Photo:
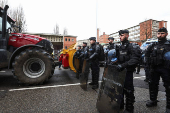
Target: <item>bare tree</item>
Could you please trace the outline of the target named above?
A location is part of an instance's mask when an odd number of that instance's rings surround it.
[[[64,30],[63,34],[66,35],[68,34],[68,32],[66,28],[64,28]]]
[[[141,41],[143,42],[150,38],[152,38],[152,21],[150,20],[145,20],[144,22],[140,23],[140,37],[142,37],[142,40]]]
[[[11,16],[15,21],[16,19],[16,21],[15,25],[20,27],[21,28],[21,32],[25,32],[27,30],[26,25],[27,27],[26,22],[26,21],[23,8],[24,7],[21,6],[17,7],[14,11],[10,12],[12,13]],[[14,31],[19,32],[19,29],[17,28],[14,29],[16,30]]]
[[[10,8],[8,12],[8,15],[17,22],[14,24],[22,29],[15,28],[17,27],[13,28],[15,31],[15,32],[19,32],[20,29],[20,32],[25,32],[27,29],[26,20],[23,8],[24,7],[20,6],[19,7],[12,9]],[[8,0],[0,0],[0,4],[3,9],[5,5],[9,5]]]
[[[0,5],[3,9],[4,7],[4,6],[8,4],[8,0],[0,0]]]
[[[59,32],[59,27],[57,23],[54,28],[54,34],[57,34],[58,36]]]

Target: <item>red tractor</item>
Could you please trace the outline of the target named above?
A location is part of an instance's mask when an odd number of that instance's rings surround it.
[[[1,70],[5,68],[12,69],[13,74],[15,78],[16,78],[22,83],[30,85],[42,84],[45,81],[52,77],[54,70],[55,66],[54,61],[52,57],[53,47],[52,43],[46,39],[41,37],[32,35],[17,33],[12,33],[12,27],[17,27],[14,25],[15,21],[16,20],[11,19],[7,14],[7,9],[8,11],[9,6],[6,5],[4,9],[0,7],[0,68]]]

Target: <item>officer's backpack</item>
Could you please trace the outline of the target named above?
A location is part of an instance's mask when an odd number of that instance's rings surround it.
[[[100,49],[99,60],[100,61],[104,61],[105,59],[104,50],[102,45],[100,43],[99,45]]]

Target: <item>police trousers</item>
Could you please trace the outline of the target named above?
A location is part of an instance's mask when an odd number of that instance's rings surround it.
[[[92,78],[92,82],[96,85],[98,85],[99,77],[99,61],[95,60],[96,61],[92,61],[91,64]]]

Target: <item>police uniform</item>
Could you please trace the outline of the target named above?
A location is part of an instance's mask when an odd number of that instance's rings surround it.
[[[133,113],[134,107],[134,105],[133,105],[135,101],[134,93],[133,78],[133,71],[134,71],[136,66],[139,62],[139,59],[141,55],[140,49],[139,45],[135,44],[136,43],[131,43],[127,40],[124,40],[119,47],[118,54],[118,63],[119,65],[117,67],[118,71],[122,71],[125,67],[127,69],[126,76],[125,80],[123,93],[126,95],[126,110],[123,112],[128,113]],[[126,33],[130,33],[129,32],[128,30],[120,30],[119,33],[119,35]],[[124,98],[122,100],[121,107],[123,110],[124,106]]]
[[[86,42],[84,42],[82,43],[87,45],[82,47],[84,48],[81,49],[81,56],[80,54],[79,58],[86,59],[87,57],[87,53],[89,48],[88,47]]]
[[[79,59],[79,57],[81,54],[82,50],[80,49],[79,49],[75,52],[74,57]],[[77,70],[76,74],[76,78],[79,79],[79,75],[81,72],[80,66],[81,67],[79,64],[79,70]],[[82,47],[80,45],[76,47]],[[79,63],[80,65],[80,62]]]
[[[88,84],[90,85],[94,85],[92,87],[92,89],[97,89],[98,87],[99,73],[99,57],[100,49],[99,45],[96,45],[96,43],[95,43],[91,44],[91,45],[89,49],[89,58],[88,59],[91,63],[92,77],[92,82]],[[96,40],[96,37],[92,37],[90,38],[88,39],[90,40]]]
[[[152,43],[148,48],[145,55],[148,63],[149,63],[150,69],[149,85],[150,101],[146,103],[146,106],[149,107],[155,106],[157,105],[157,101],[158,89],[160,77],[161,76],[164,83],[165,90],[166,94],[166,113],[170,113],[170,59],[168,59],[170,54],[167,57],[166,55],[170,50],[170,43],[166,38],[159,39],[157,43]],[[158,32],[163,32],[167,33],[167,29],[163,27],[158,30]]]
[[[87,45],[82,47],[84,48],[81,49],[81,55],[78,57],[80,61],[80,74],[82,71],[83,64],[84,58],[85,60],[88,56],[88,49],[89,49],[86,42],[84,42],[82,43]]]
[[[78,57],[77,58],[81,55],[81,51],[83,50],[80,49],[76,51],[74,55],[74,57]],[[78,46],[76,47],[80,47],[82,46]]]
[[[110,49],[108,50],[115,49],[114,43],[109,43],[108,47],[106,48]],[[109,37],[108,40],[114,40],[114,38],[113,37]]]
[[[107,49],[106,47],[104,51],[105,55],[105,66],[107,66],[107,64],[112,64],[112,62],[111,62],[109,58],[108,60],[108,52],[113,49],[115,49],[116,51],[117,46],[115,46],[115,44],[111,42],[109,42],[109,46],[108,44]],[[113,37],[109,37],[108,40],[114,40],[114,38]]]

